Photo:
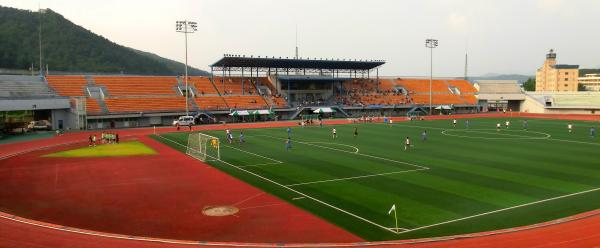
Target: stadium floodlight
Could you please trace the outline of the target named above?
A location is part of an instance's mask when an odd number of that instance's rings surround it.
[[[432,113],[432,77],[433,57],[433,49],[437,47],[438,45],[438,40],[436,39],[426,39],[425,46],[430,49],[430,81],[429,86],[430,92],[429,99],[429,115],[433,114]]]
[[[183,33],[185,34],[185,94],[186,116],[189,116],[189,97],[188,76],[188,37],[187,39],[188,33],[193,33],[197,31],[197,24],[198,23],[185,20],[183,21],[176,21],[176,32]]]

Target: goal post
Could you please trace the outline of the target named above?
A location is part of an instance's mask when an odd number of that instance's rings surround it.
[[[193,133],[188,135],[188,143],[186,153],[188,155],[202,161],[216,160],[220,160],[220,142],[219,138],[205,134],[201,133]]]

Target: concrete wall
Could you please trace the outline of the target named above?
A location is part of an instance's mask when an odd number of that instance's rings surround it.
[[[55,109],[51,111],[52,122],[52,126],[53,130],[60,129],[77,129],[73,125],[74,122],[71,120],[72,116],[69,109]]]
[[[0,99],[0,111],[30,110],[36,110],[59,109],[69,109],[70,107],[69,100],[60,98],[58,99]]]

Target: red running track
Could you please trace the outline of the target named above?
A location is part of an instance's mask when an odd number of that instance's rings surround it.
[[[138,139],[156,151],[159,155],[99,158],[45,158],[39,156],[57,151],[82,146],[77,144],[32,152],[0,161],[0,205],[3,211],[29,219],[83,229],[136,236],[188,240],[262,242],[356,242],[362,239],[284,201],[261,191],[239,180],[148,137],[142,136]],[[201,211],[205,206],[231,205],[241,210],[233,216],[217,217],[205,216]]]
[[[357,246],[361,244],[373,246],[428,247],[600,247],[600,221],[600,216],[595,213],[588,214],[589,216],[579,219],[566,221],[559,224],[551,224],[538,227],[528,227],[495,234],[485,233],[468,235],[472,237],[451,237],[451,240],[443,240],[432,241],[432,239],[412,240],[372,243],[339,243],[330,245],[346,245]],[[33,223],[24,223],[10,219],[4,215],[0,215],[0,247],[181,247],[185,245],[200,245],[197,241],[185,241],[181,244],[164,243],[174,240],[145,241],[130,240],[128,236],[118,235],[114,237],[101,237],[102,233],[95,232],[95,235],[75,233],[78,229],[68,229],[75,232],[60,230],[61,226],[54,226],[43,222],[44,227],[36,226],[35,221],[25,220]],[[59,137],[12,144],[0,145],[0,157],[18,153],[24,151],[50,145],[85,140],[89,132],[69,134]],[[296,125],[296,122],[279,122],[275,123],[229,124],[226,128],[253,128]],[[436,116],[428,119],[507,117],[507,114],[474,114],[476,115]],[[153,133],[153,129],[131,129],[118,131],[122,135],[143,135]],[[291,241],[284,241],[288,244],[257,244],[261,246],[289,246],[304,236],[305,232],[295,232]],[[563,119],[589,120],[593,121],[600,120],[599,116],[572,115],[567,118],[558,116]],[[527,114],[514,115],[515,117],[560,119],[550,115]],[[154,149],[163,144],[141,137],[142,141],[147,142]],[[221,125],[199,127],[204,130],[213,130],[225,128]],[[210,243],[211,246],[244,245],[239,243]],[[162,150],[158,149],[162,152],[173,152],[173,155],[189,159],[177,152],[167,149]],[[239,184],[252,188],[244,183],[223,174],[223,178],[235,181]],[[327,122],[338,124],[349,123],[345,119]],[[255,237],[257,241],[249,242],[270,242],[269,239]],[[158,132],[172,132],[173,128],[160,128]],[[237,236],[231,235],[231,240],[244,241]],[[106,172],[115,165],[108,163]],[[8,159],[23,159],[22,155]],[[323,246],[327,244],[321,243],[312,246]],[[253,188],[257,194],[261,194],[259,190]],[[302,212],[291,205],[290,208]],[[15,191],[21,190],[15,185]],[[265,195],[275,200],[279,200],[271,196]],[[0,168],[4,166],[0,160]],[[303,213],[312,218],[311,214]],[[315,241],[319,242],[332,242],[330,241]],[[206,170],[212,169],[206,166]],[[160,201],[161,205],[167,205]],[[350,237],[358,239],[350,234]]]

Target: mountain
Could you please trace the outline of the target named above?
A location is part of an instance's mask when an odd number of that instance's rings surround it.
[[[526,82],[528,78],[535,78],[535,76],[522,75],[518,74],[501,74],[489,73],[481,76],[471,77],[469,77],[469,80],[473,81],[478,80],[516,80],[520,83]]]
[[[29,69],[32,63],[34,68],[39,68],[39,35],[40,15],[42,22],[42,37],[43,65],[48,64],[49,69],[53,71],[99,73],[116,73],[150,75],[182,75],[185,67],[182,63],[167,59],[151,53],[140,51],[117,44],[82,27],[77,25],[66,19],[61,15],[49,9],[42,10],[42,13],[0,6],[0,68],[11,69]],[[193,75],[208,75],[206,71],[190,67],[188,74]]]

